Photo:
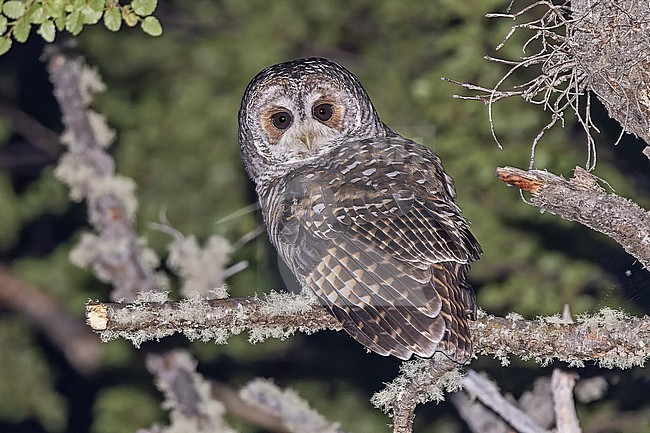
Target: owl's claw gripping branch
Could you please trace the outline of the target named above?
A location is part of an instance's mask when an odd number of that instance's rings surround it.
[[[576,221],[615,240],[631,255],[640,261],[646,269],[650,268],[650,213],[630,200],[609,192],[599,184],[608,184],[581,167],[576,167],[573,176],[568,180],[544,170],[523,170],[511,167],[501,167],[496,169],[496,176],[503,182],[532,193],[529,203],[545,211],[570,221]]]

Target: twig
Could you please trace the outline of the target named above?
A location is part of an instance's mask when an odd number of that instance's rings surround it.
[[[0,103],[0,115],[6,117],[11,121],[14,128],[18,133],[25,137],[30,144],[44,153],[53,160],[59,156],[62,150],[57,134],[40,123],[40,122],[17,107],[9,104]]]
[[[557,215],[567,220],[576,221],[615,240],[630,254],[640,261],[646,269],[650,269],[650,214],[628,199],[607,192],[597,183],[601,180],[580,167],[576,167],[574,175],[571,179],[567,180],[546,171],[534,170],[526,171],[511,167],[497,168],[496,175],[500,180],[532,193],[530,203],[544,211]]]
[[[490,128],[495,141],[501,147],[494,127],[493,104],[502,99],[517,96],[550,112],[551,119],[539,132],[531,145],[531,169],[534,163],[535,148],[546,132],[558,123],[564,125],[565,112],[571,112],[585,132],[587,140],[586,168],[592,170],[596,164],[596,151],[593,133],[598,131],[591,115],[591,94],[595,94],[608,110],[609,115],[620,123],[623,131],[634,134],[650,143],[650,72],[648,68],[650,47],[650,3],[633,0],[605,0],[595,1],[581,0],[558,2],[540,0],[512,12],[512,2],[506,14],[488,14],[487,18],[507,18],[524,22],[513,25],[496,49],[500,49],[508,42],[513,43],[513,34],[523,32],[531,35],[522,45],[522,55],[515,59],[501,59],[486,55],[486,59],[510,67],[493,87],[488,87],[446,79],[471,91],[469,96],[453,95],[459,99],[479,100],[487,104]],[[523,68],[534,71],[535,76],[523,83],[508,84]],[[539,47],[531,54],[526,53],[531,47]]]
[[[479,400],[506,421],[519,433],[549,433],[549,431],[538,426],[528,415],[508,401],[501,395],[497,387],[493,382],[474,371],[470,370],[463,381],[464,389]]]
[[[275,414],[270,410],[264,410],[257,406],[243,399],[236,391],[226,384],[213,381],[211,381],[212,396],[221,402],[230,414],[246,422],[260,427],[266,430],[277,433],[293,433],[284,424],[281,417]]]
[[[465,422],[469,428],[474,433],[511,433],[512,429],[501,419],[497,415],[475,399],[471,398],[466,392],[458,392],[450,395],[449,399],[456,409],[459,415]]]
[[[576,381],[576,375],[572,373],[568,373],[558,369],[555,369],[552,374],[551,381],[553,396],[556,425],[558,432],[567,433],[582,433],[577,416],[573,399],[573,391]]]
[[[104,349],[97,339],[84,324],[80,317],[75,317],[62,305],[46,293],[33,287],[10,274],[8,270],[0,267],[0,305],[18,312],[46,335],[55,346],[59,348],[70,364],[81,374],[88,374],[94,372],[101,366]]]

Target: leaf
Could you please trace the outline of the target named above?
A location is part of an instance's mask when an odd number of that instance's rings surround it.
[[[126,25],[130,27],[134,27],[138,23],[139,19],[137,15],[133,13],[133,11],[125,7],[122,12],[122,17]]]
[[[147,16],[152,14],[155,10],[157,6],[157,0],[133,0],[131,5],[135,13],[141,16]]]
[[[112,7],[107,10],[104,15],[104,23],[106,27],[110,30],[115,32],[119,30],[121,26],[122,22],[122,18],[118,7]]]
[[[45,41],[50,42],[50,43],[54,41],[56,33],[56,30],[53,21],[47,20],[41,24],[37,32],[37,33],[41,35]]]
[[[57,29],[57,30],[62,31],[65,29],[66,21],[65,15],[60,15],[56,17],[55,16],[54,21],[55,25]]]
[[[94,11],[103,13],[105,4],[104,0],[90,0],[88,4],[89,7]]]
[[[43,7],[47,15],[52,18],[58,18],[62,16],[64,12],[64,7],[62,3],[58,2],[54,2],[50,1],[50,2],[45,3],[44,2]]]
[[[2,15],[0,15],[0,35],[4,35],[7,29],[7,25],[8,21],[6,17]]]
[[[36,24],[41,24],[45,21],[47,17],[46,16],[45,11],[41,5],[36,4],[32,9],[29,14],[30,20],[31,23]]]
[[[4,54],[11,48],[12,44],[12,40],[8,37],[4,37],[0,38],[0,55]]]
[[[14,38],[19,42],[24,43],[28,39],[31,28],[31,25],[27,19],[21,18],[16,21],[13,30],[13,34]]]
[[[142,22],[141,26],[143,31],[148,34],[152,36],[160,36],[163,31],[160,21],[156,18],[152,16],[147,16]]]
[[[3,4],[2,10],[4,14],[9,18],[17,19],[21,17],[25,12],[25,8],[23,3],[19,1],[9,1]]]
[[[66,28],[71,34],[76,36],[80,33],[83,28],[83,21],[80,12],[77,10],[67,16],[66,21]]]
[[[81,16],[82,14],[84,24],[95,24],[100,21],[103,15],[103,11],[95,11],[92,7],[86,6],[81,10]]]

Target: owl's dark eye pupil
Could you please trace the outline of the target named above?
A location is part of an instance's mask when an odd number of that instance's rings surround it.
[[[332,117],[333,113],[333,108],[331,104],[324,103],[318,105],[313,108],[313,115],[318,119],[322,121],[327,121]]]
[[[271,121],[275,127],[282,130],[287,128],[291,125],[292,121],[292,117],[290,113],[286,112],[278,112],[271,116]]]

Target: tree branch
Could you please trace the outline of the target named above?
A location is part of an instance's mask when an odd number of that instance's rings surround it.
[[[76,317],[54,298],[17,278],[4,268],[0,267],[0,305],[18,312],[46,335],[55,346],[59,348],[70,364],[81,374],[89,374],[95,371],[100,367],[105,350],[92,333],[83,323],[80,317]]]
[[[487,56],[487,59],[511,67],[494,86],[488,87],[446,79],[469,90],[473,95],[467,96],[455,95],[456,98],[479,100],[487,104],[490,125],[495,141],[500,144],[494,128],[493,104],[502,99],[519,96],[529,103],[542,106],[545,111],[550,112],[550,119],[532,142],[530,168],[534,165],[535,148],[547,130],[558,124],[563,125],[571,112],[586,133],[588,153],[586,168],[593,169],[596,164],[595,143],[592,133],[598,130],[591,115],[591,98],[594,94],[606,107],[610,116],[621,124],[623,131],[634,134],[650,145],[650,38],[649,3],[635,0],[577,0],[558,2],[550,0],[539,0],[525,5],[514,13],[512,1],[506,13],[488,14],[488,18],[506,18],[517,20],[496,50],[500,50],[507,42],[516,40],[512,35],[522,33],[528,38],[522,45],[522,56],[517,59],[503,59]],[[516,82],[519,70],[534,70],[537,75],[525,82]],[[643,153],[650,158],[650,147],[646,147]]]
[[[106,341],[118,338],[125,338],[138,345],[147,340],[158,339],[177,332],[185,335],[192,340],[211,341],[224,344],[230,336],[248,329],[250,342],[258,342],[270,337],[285,339],[296,331],[311,333],[324,329],[341,330],[341,324],[320,306],[311,304],[307,299],[297,295],[275,293],[263,298],[237,298],[213,300],[194,299],[177,302],[147,302],[143,300],[129,304],[89,302],[86,307],[86,314],[89,325]],[[627,368],[643,364],[650,355],[650,319],[646,316],[640,318],[627,316],[624,312],[605,309],[592,316],[579,316],[574,323],[565,323],[557,316],[528,320],[512,315],[506,318],[483,314],[471,324],[476,355],[492,355],[507,363],[507,356],[512,355],[546,364],[556,359],[574,365],[581,365],[587,361],[593,361],[607,368]]]
[[[599,185],[600,179],[580,167],[576,167],[573,178],[567,180],[546,171],[536,170],[526,171],[511,167],[502,167],[496,169],[496,176],[504,182],[532,193],[530,204],[570,221],[576,221],[615,240],[631,255],[640,261],[646,269],[650,269],[650,214],[632,201],[607,192]]]
[[[416,359],[402,363],[400,367],[400,373],[397,378],[387,385],[385,389],[375,394],[371,400],[374,405],[390,415],[393,420],[393,433],[412,433],[414,414],[417,405],[432,401],[440,402],[444,400],[445,392],[454,392],[461,388],[462,376],[460,370],[460,365],[450,360],[442,354],[437,354],[431,359]]]
[[[347,433],[337,423],[332,424],[316,411],[292,389],[282,389],[269,380],[261,379],[254,379],[245,385],[239,392],[239,396],[254,409],[263,411],[280,419],[282,423],[289,433],[311,432],[316,433]]]
[[[152,270],[157,264],[157,258],[154,252],[146,248],[137,237],[134,229],[133,218],[137,204],[133,193],[135,186],[132,180],[115,175],[114,159],[104,150],[113,141],[113,133],[100,115],[88,108],[91,94],[103,90],[104,86],[96,72],[87,67],[80,59],[73,59],[60,52],[55,45],[50,45],[46,51],[48,70],[54,89],[54,94],[60,106],[66,130],[61,139],[69,148],[57,167],[55,174],[70,187],[71,198],[76,201],[87,200],[89,221],[97,231],[97,235],[84,234],[79,244],[71,254],[71,260],[82,267],[91,267],[100,279],[111,282],[115,286],[110,298],[132,300],[139,291],[150,291],[161,287],[161,278]]]
[[[493,382],[474,371],[470,370],[463,381],[465,391],[474,396],[486,406],[490,408],[513,427],[518,433],[549,433],[549,431],[538,426],[527,414],[505,399],[500,393],[497,387]]]
[[[573,391],[576,381],[576,374],[572,373],[564,372],[556,368],[552,373],[551,380],[553,395],[555,417],[557,430],[564,433],[582,433],[577,416],[573,399]]]

